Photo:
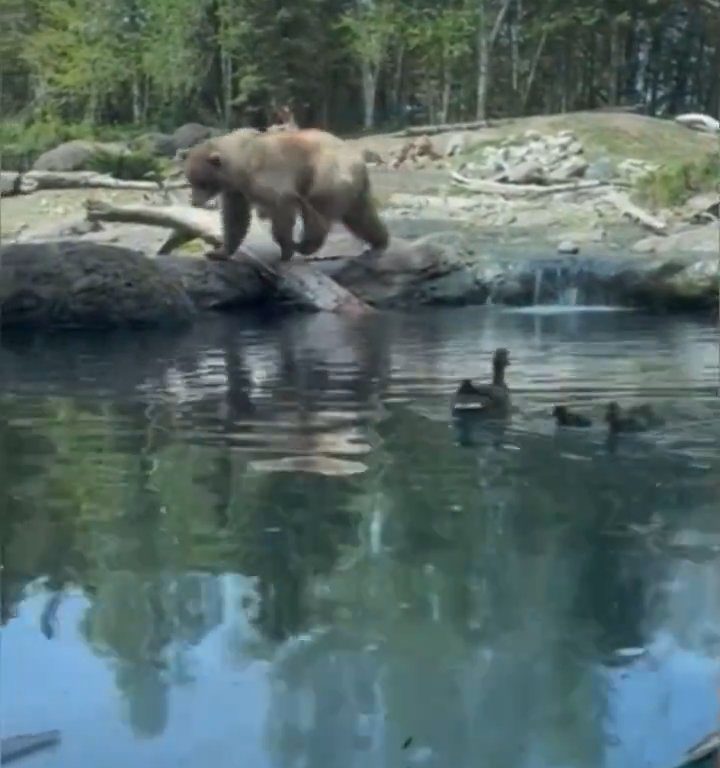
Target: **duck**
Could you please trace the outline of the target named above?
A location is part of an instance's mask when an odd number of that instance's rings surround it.
[[[641,432],[664,423],[662,419],[656,415],[651,405],[642,405],[628,408],[625,415],[617,402],[613,401],[608,404],[605,419],[608,424],[611,433],[628,432]]]
[[[553,409],[552,414],[556,421],[558,426],[567,427],[589,427],[593,424],[591,419],[583,415],[571,412],[565,405],[556,405]]]
[[[509,388],[505,382],[505,370],[510,365],[509,352],[506,348],[497,348],[493,354],[492,360],[493,374],[491,384],[475,384],[469,379],[462,380],[455,394],[452,409],[454,414],[465,413],[488,415],[503,415],[507,413],[510,407],[511,401]]]

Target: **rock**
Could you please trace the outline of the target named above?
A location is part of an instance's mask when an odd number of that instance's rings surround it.
[[[92,161],[99,152],[107,152],[118,155],[127,151],[127,147],[119,143],[104,143],[80,140],[73,140],[62,144],[40,155],[33,165],[33,170],[50,171],[58,171],[62,172],[69,171],[92,170]]]
[[[719,282],[717,260],[708,254],[700,257],[675,258],[621,257],[613,255],[602,258],[593,258],[568,255],[540,257],[536,255],[523,258],[516,251],[508,255],[480,257],[473,266],[480,293],[487,295],[489,302],[520,306],[531,304],[537,299],[544,303],[560,303],[570,287],[580,304],[608,304],[662,311],[706,311],[716,307]],[[538,297],[538,285],[542,292]]]
[[[570,144],[567,148],[567,154],[573,155],[582,154],[584,151],[584,147],[579,141],[575,141],[570,143]]]
[[[543,167],[539,162],[530,160],[523,162],[511,168],[507,171],[506,178],[508,182],[520,184],[540,183],[545,180],[545,175]]]
[[[470,134],[466,132],[458,132],[449,135],[445,148],[443,153],[445,157],[449,157],[464,153],[468,148],[470,138]]]
[[[3,327],[14,326],[56,328],[85,328],[168,325],[190,322],[194,314],[193,304],[177,276],[161,270],[155,262],[137,252],[113,246],[73,241],[10,244],[0,250],[0,304],[3,310],[0,320]]]
[[[586,229],[569,232],[566,232],[560,240],[560,243],[569,241],[576,244],[603,242],[607,236],[606,231],[600,227],[594,227]]]
[[[615,177],[616,171],[613,161],[608,157],[602,157],[589,165],[585,173],[585,178],[593,180],[604,181],[609,181]]]
[[[558,253],[565,254],[575,254],[579,252],[580,248],[576,243],[568,239],[566,239],[559,242],[557,247]]]
[[[18,190],[21,177],[20,173],[12,171],[0,171],[0,196],[9,196],[18,193]]]
[[[683,211],[686,216],[691,219],[702,219],[711,216],[716,218],[720,217],[720,201],[717,193],[713,192],[695,194],[683,205]]]
[[[582,157],[576,155],[563,162],[558,166],[552,170],[548,176],[548,180],[554,182],[558,183],[580,178],[584,176],[588,166],[588,162]]]
[[[668,236],[652,236],[644,238],[635,243],[631,250],[636,253],[645,253],[668,254],[679,253],[690,254],[701,253],[699,254],[712,253],[717,254],[720,246],[720,225],[717,221],[703,226],[694,227],[676,232]]]
[[[166,157],[174,157],[176,150],[175,141],[172,135],[155,132],[151,132],[143,134],[135,139],[131,144],[131,148],[137,151],[142,151],[154,155]]]
[[[573,144],[577,143],[574,135],[570,132],[562,132],[554,136],[547,139],[548,146],[551,147],[561,153],[566,153]]]
[[[187,123],[176,129],[172,135],[172,139],[176,150],[185,150],[209,138],[213,135],[213,129],[198,123]]]

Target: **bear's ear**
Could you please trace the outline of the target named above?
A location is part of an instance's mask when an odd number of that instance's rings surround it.
[[[219,152],[213,150],[208,156],[208,162],[214,166],[219,167],[221,163],[221,156]]]

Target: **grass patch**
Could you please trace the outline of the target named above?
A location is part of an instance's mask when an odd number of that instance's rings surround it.
[[[634,196],[641,202],[654,208],[667,208],[681,205],[695,194],[717,190],[720,185],[720,152],[702,158],[690,161],[668,163],[656,171],[644,176],[638,181]]]
[[[118,179],[127,180],[137,180],[152,176],[161,176],[163,171],[163,165],[158,158],[145,151],[135,151],[118,153],[100,149],[93,157],[89,163],[90,169],[99,173],[108,174]]]

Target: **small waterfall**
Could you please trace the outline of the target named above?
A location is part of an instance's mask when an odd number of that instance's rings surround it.
[[[376,556],[380,555],[383,549],[382,540],[385,514],[380,504],[376,504],[373,509],[369,529],[369,537],[370,551],[371,555]]]
[[[533,304],[538,305],[540,304],[542,284],[543,278],[544,268],[541,266],[535,269],[535,277],[533,295]]]
[[[557,264],[547,265],[537,265],[534,270],[534,280],[532,306],[550,307],[554,306],[575,307],[580,304],[580,288],[578,284],[578,271],[574,265]]]
[[[563,288],[559,295],[559,301],[558,303],[564,306],[571,306],[573,307],[578,305],[578,296],[579,290],[577,286],[568,286]]]

